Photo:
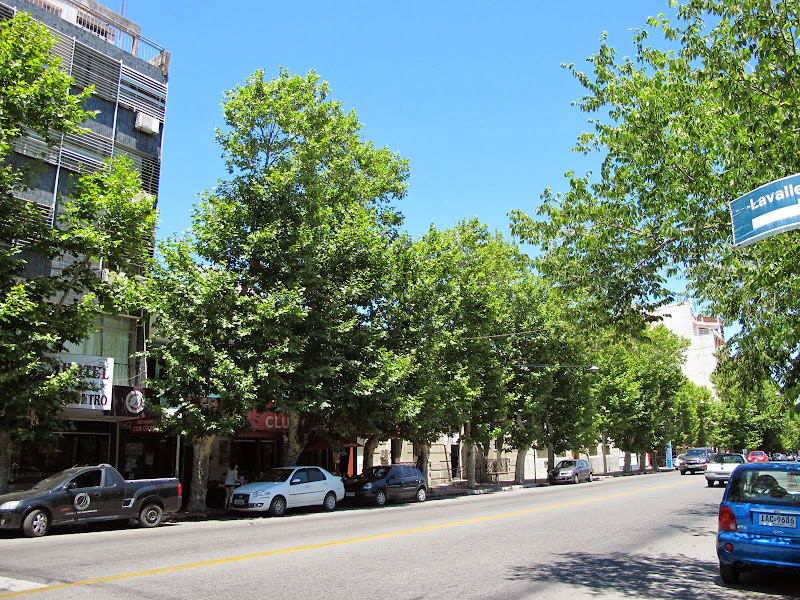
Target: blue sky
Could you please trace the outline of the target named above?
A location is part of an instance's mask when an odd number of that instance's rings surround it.
[[[596,157],[588,159],[570,151],[578,135],[589,128],[588,115],[571,105],[584,91],[561,63],[581,64],[599,48],[601,33],[607,30],[610,43],[623,55],[632,54],[632,28],[643,26],[648,16],[669,11],[666,0],[605,0],[477,2],[301,1],[241,0],[213,3],[179,0],[125,0],[125,16],[141,26],[143,35],[172,53],[159,201],[160,213],[159,238],[189,228],[191,207],[200,191],[212,188],[225,173],[213,129],[221,124],[222,92],[244,83],[246,77],[260,67],[273,77],[281,65],[296,74],[314,70],[331,85],[332,96],[357,111],[365,137],[411,160],[410,193],[398,206],[406,217],[405,229],[414,236],[424,233],[431,223],[442,229],[474,215],[494,229],[508,233],[508,211],[519,208],[532,214],[545,187],[565,190],[564,172],[571,169],[581,172],[599,165]],[[102,0],[111,9],[120,12],[123,0]]]

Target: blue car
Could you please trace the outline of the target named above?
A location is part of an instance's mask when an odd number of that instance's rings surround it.
[[[745,463],[734,470],[720,504],[718,521],[717,548],[721,578],[726,583],[737,583],[741,571],[757,568],[800,571],[800,468],[800,464],[787,462]]]

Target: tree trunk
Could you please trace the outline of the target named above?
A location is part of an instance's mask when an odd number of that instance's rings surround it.
[[[362,473],[366,471],[373,466],[373,457],[376,449],[379,443],[379,439],[376,436],[372,436],[367,438],[364,445],[363,458]]]
[[[207,515],[208,511],[206,500],[208,482],[209,466],[209,459],[212,445],[217,436],[213,435],[196,438],[193,442],[193,457],[191,487],[189,502],[187,506],[187,512],[203,516]]]
[[[464,436],[466,439],[465,450],[466,448],[467,472],[467,483],[468,487],[473,488],[476,486],[476,443],[470,438],[471,428],[471,424],[467,422],[464,426]]]
[[[517,450],[517,454],[515,466],[515,473],[514,482],[517,484],[525,484],[525,465],[528,448],[521,448]]]
[[[641,473],[645,473],[646,471],[647,453],[645,452],[641,452],[638,454],[639,468],[639,472]]]
[[[414,443],[414,451],[417,456],[416,465],[418,469],[422,472],[423,477],[427,484],[429,476],[430,446],[428,443]]]
[[[467,454],[467,483],[468,487],[473,488],[475,487],[477,482],[476,475],[476,471],[477,445],[473,440],[468,441],[466,446]]]
[[[287,412],[288,428],[288,438],[284,449],[283,466],[295,466],[308,440],[308,433],[301,433],[300,428],[300,415],[293,411]]]
[[[390,442],[390,460],[391,464],[397,464],[401,461],[402,455],[403,440],[399,438],[392,438]]]
[[[545,432],[547,440],[548,464],[548,475],[555,465],[555,451],[553,441],[552,442],[554,433],[550,419],[550,412],[546,410],[543,419],[543,428]]]
[[[11,467],[11,456],[13,445],[10,436],[4,432],[0,432],[0,494],[4,494],[8,491]]]
[[[607,457],[608,453],[607,442],[605,434],[602,434],[602,440],[601,445],[602,455],[603,473],[604,475],[608,473]]]
[[[631,470],[631,452],[627,451],[625,453],[623,471],[628,474]]]

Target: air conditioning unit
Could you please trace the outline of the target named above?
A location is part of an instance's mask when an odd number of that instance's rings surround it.
[[[138,130],[148,134],[158,134],[160,127],[160,123],[158,119],[152,116],[142,112],[137,112],[136,115],[135,128]]]

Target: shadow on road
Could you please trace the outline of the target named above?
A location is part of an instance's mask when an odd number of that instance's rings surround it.
[[[749,591],[780,598],[800,598],[796,575],[765,571],[743,573],[739,584],[729,586],[720,581],[717,563],[706,564],[700,563],[695,559],[677,554],[658,557],[646,556],[639,557],[621,553],[608,554],[571,553],[558,556],[552,565],[539,563],[514,568],[506,578],[514,582],[529,581],[533,584],[556,583],[577,587],[594,594],[612,593],[617,595],[656,600],[728,600],[741,597],[753,598]]]

